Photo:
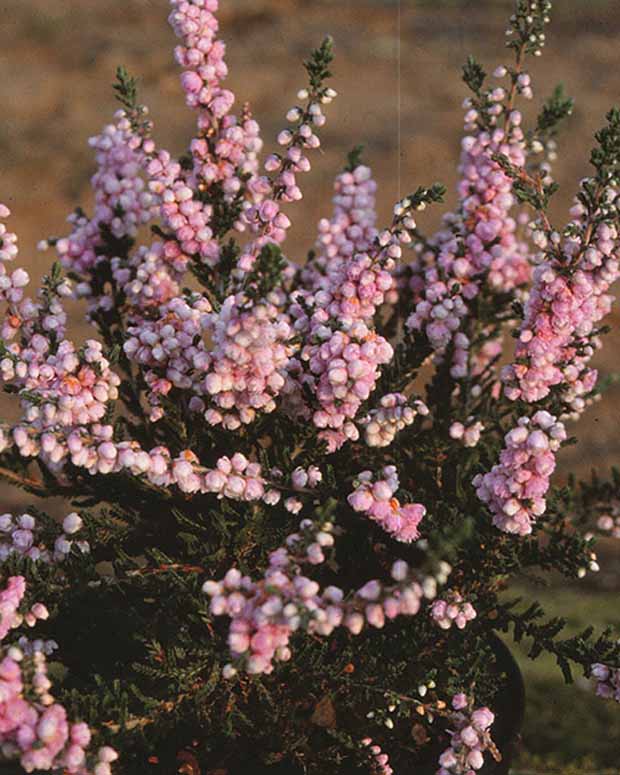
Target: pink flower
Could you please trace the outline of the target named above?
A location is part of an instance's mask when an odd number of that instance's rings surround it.
[[[566,435],[564,425],[546,411],[538,411],[531,420],[525,417],[520,419],[517,426],[505,435],[505,446],[500,455],[500,461],[488,474],[476,476],[473,481],[478,497],[488,505],[493,515],[493,523],[503,531],[520,535],[527,535],[532,532],[532,527],[537,518],[544,513],[546,506],[544,496],[549,488],[549,479],[555,467],[555,455]]]
[[[17,612],[26,590],[26,582],[23,576],[9,577],[7,586],[4,590],[0,591],[0,641],[4,640],[9,631],[17,626],[21,623],[21,619]]]
[[[389,466],[382,471],[385,478],[374,481],[372,473],[367,471],[358,475],[358,486],[348,497],[348,502],[355,511],[364,512],[397,540],[408,543],[417,540],[419,536],[418,526],[426,513],[425,507],[420,504],[408,504],[402,505],[394,496],[399,487],[399,482],[395,467]]]

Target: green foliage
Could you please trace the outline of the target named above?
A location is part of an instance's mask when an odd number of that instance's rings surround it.
[[[533,178],[526,175],[521,168],[512,165],[507,156],[500,154],[495,154],[493,158],[513,181],[513,192],[520,202],[529,206],[538,213],[545,213],[548,209],[550,198],[559,189],[555,182],[546,183],[539,177]]]
[[[287,264],[280,247],[274,244],[268,244],[262,248],[250,272],[248,272],[244,284],[244,289],[249,299],[256,300],[265,299],[273,289],[281,286],[283,279],[283,272]]]
[[[463,80],[468,87],[476,96],[480,97],[482,87],[486,78],[486,73],[481,65],[476,61],[474,57],[470,55],[468,58],[467,62],[463,67]]]
[[[409,195],[408,199],[410,200],[413,209],[422,209],[428,204],[444,202],[442,201],[446,191],[446,187],[442,184],[435,183],[430,188],[420,187],[413,193]]]
[[[347,155],[347,163],[344,169],[349,172],[353,172],[356,168],[362,164],[362,155],[364,148],[364,146],[360,144],[355,146]]]
[[[598,181],[603,185],[615,180],[620,172],[620,109],[616,107],[610,110],[606,117],[607,125],[597,132],[595,136],[598,144],[591,153],[591,164],[596,168]]]
[[[138,106],[137,101],[137,79],[131,76],[124,66],[118,66],[116,73],[116,83],[112,86],[116,94],[116,98],[120,103],[128,112],[132,112],[136,110]]]
[[[570,97],[565,95],[563,85],[559,84],[555,88],[551,95],[544,104],[537,119],[536,126],[536,134],[540,137],[550,138],[557,134],[559,124],[565,119],[572,114],[574,106],[574,100]]]

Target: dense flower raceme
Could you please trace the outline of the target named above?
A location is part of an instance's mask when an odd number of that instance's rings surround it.
[[[600,663],[596,663],[591,666],[591,675],[596,683],[596,691],[597,695],[606,699],[612,699],[620,703],[620,669],[615,669]]]
[[[500,455],[500,461],[487,474],[475,476],[473,483],[479,498],[488,505],[493,515],[493,522],[501,530],[523,536],[532,532],[532,527],[538,517],[545,513],[546,505],[545,496],[550,484],[550,477],[556,466],[556,452],[567,437],[564,425],[546,411],[540,410],[531,418],[522,417],[514,428],[505,435],[505,446]]]
[[[202,294],[192,294],[171,299],[159,308],[159,318],[152,320],[142,320],[128,327],[128,337],[123,347],[128,358],[138,363],[144,369],[145,379],[149,387],[148,398],[152,408],[150,419],[154,421],[162,417],[161,397],[167,395],[172,388],[198,390],[198,376],[205,371],[210,360],[203,338],[212,306]]]
[[[207,323],[213,342],[210,358],[212,366],[203,381],[203,393],[207,396],[205,418],[210,425],[222,424],[229,429],[235,429],[254,420],[258,412],[271,413],[276,407],[275,400],[284,386],[286,369],[293,350],[291,342],[293,330],[286,316],[278,310],[278,293],[273,292],[272,298],[260,303],[245,303],[241,293],[227,298],[218,314],[210,316],[214,324]]]
[[[506,395],[511,399],[537,402],[544,398],[557,386],[568,411],[579,413],[584,410],[585,398],[595,387],[597,372],[587,365],[599,343],[596,337],[596,326],[610,310],[612,298],[607,291],[620,274],[618,230],[614,223],[601,222],[596,226],[586,212],[584,205],[578,202],[572,209],[572,229],[564,238],[539,232],[538,239],[541,249],[550,251],[545,261],[536,268],[533,288],[527,306],[516,349],[514,362],[503,371]],[[618,209],[618,191],[611,186],[600,196],[609,220]]]
[[[100,134],[90,139],[90,145],[95,151],[97,171],[90,181],[96,196],[92,218],[78,211],[69,217],[74,229],[68,237],[56,241],[55,247],[61,261],[66,268],[88,278],[98,261],[105,260],[105,255],[97,250],[103,246],[103,235],[106,231],[116,239],[136,236],[139,227],[151,220],[157,211],[157,199],[148,191],[143,175],[144,160],[142,150],[133,148],[131,123],[124,111],[118,111],[115,116],[115,122],[106,126]],[[87,295],[90,289],[88,283],[80,289],[83,295]]]
[[[285,301],[276,293],[262,302],[250,303],[242,293],[228,297],[217,312],[210,310],[207,300],[193,297],[190,312],[186,301],[175,299],[160,307],[158,320],[138,320],[130,329],[132,336],[124,346],[129,357],[137,356],[140,362],[157,368],[147,374],[147,381],[152,389],[149,399],[155,407],[153,420],[159,415],[158,394],[167,393],[172,386],[193,390],[191,408],[204,412],[209,424],[223,424],[231,430],[255,419],[257,411],[268,412],[275,408],[274,399],[284,387],[283,375],[295,350],[290,341],[294,332],[280,309]],[[388,271],[390,261],[400,253],[396,244],[382,250],[389,258],[385,269],[373,270],[369,256],[355,253],[356,249],[366,246],[374,234],[372,207],[374,186],[367,167],[359,167],[340,176],[336,194],[334,223],[344,218],[352,222],[345,230],[346,236],[358,242],[338,241],[342,256],[330,255],[329,272],[317,279],[315,293],[304,299],[304,310],[310,303],[320,306],[309,325],[296,304],[292,310],[299,315],[294,327],[311,337],[325,314],[337,318],[340,313],[347,314],[348,332],[337,331],[312,359],[316,346],[302,348],[302,361],[310,359],[310,369],[327,371],[323,362],[326,357],[335,362],[321,380],[319,399],[324,408],[313,415],[319,429],[327,424],[339,428],[334,432],[326,431],[326,439],[335,448],[348,437],[357,438],[358,430],[347,418],[353,418],[363,399],[368,396],[377,376],[376,367],[391,357],[391,348],[383,338],[377,337],[367,324],[392,281]],[[353,362],[355,385],[338,384],[340,362]],[[329,288],[346,281],[343,302],[333,301]],[[208,355],[202,341],[196,341],[204,335],[211,337],[213,346]],[[143,283],[130,277],[125,287],[130,292]],[[343,398],[347,398],[337,412],[334,402]],[[407,423],[409,410],[401,415]],[[373,290],[373,271],[377,281]]]
[[[319,87],[301,91],[298,96],[306,106],[292,108],[286,116],[295,128],[280,132],[277,142],[286,149],[285,155],[273,154],[265,162],[266,172],[275,174],[273,178],[258,175],[257,155],[262,147],[258,126],[246,109],[240,121],[229,113],[235,100],[233,93],[221,87],[220,82],[227,74],[223,44],[215,38],[218,25],[214,14],[219,4],[214,0],[175,0],[170,18],[173,28],[182,41],[176,50],[177,61],[185,70],[181,79],[188,105],[198,110],[198,134],[190,146],[193,164],[190,174],[165,151],[156,152],[150,139],[144,144],[151,156],[147,169],[151,191],[161,198],[164,224],[172,230],[176,245],[169,248],[171,252],[179,251],[185,256],[199,255],[204,262],[213,265],[220,261],[220,248],[211,222],[214,212],[206,194],[216,186],[222,189],[226,201],[233,206],[234,227],[241,231],[248,229],[257,236],[244,247],[236,272],[240,277],[251,269],[262,248],[271,243],[283,243],[291,220],[281,211],[279,201],[292,202],[302,198],[295,174],[311,169],[305,151],[321,146],[316,130],[326,122],[321,106],[330,102],[336,94],[333,90]]]
[[[19,373],[24,373],[23,389],[28,391],[23,401],[24,409],[22,420],[9,430],[3,431],[2,442],[5,450],[14,444],[23,457],[40,457],[53,470],[60,471],[67,461],[92,473],[108,473],[127,470],[135,475],[147,477],[154,485],[165,486],[175,484],[184,492],[211,492],[218,495],[242,500],[260,499],[267,494],[260,466],[239,454],[220,458],[214,468],[205,468],[189,450],[173,458],[166,447],[156,447],[147,452],[135,441],[114,442],[112,425],[101,424],[110,395],[110,383],[103,380],[90,367],[91,363],[107,364],[97,342],[88,342],[82,366],[70,343],[65,341],[59,350],[60,355],[46,360],[34,379],[27,379],[34,371],[35,361],[24,369],[25,361],[5,357],[0,364],[6,381],[16,380]],[[119,379],[114,375],[112,390]],[[31,395],[38,396],[34,404]]]
[[[44,648],[23,649],[17,646],[0,646],[0,744],[4,758],[17,760],[26,772],[58,770],[75,775],[111,775],[110,764],[118,758],[118,753],[105,745],[94,754],[88,751],[92,733],[84,722],[70,723],[65,708],[49,693],[52,685],[48,677]],[[25,623],[32,627],[38,619],[47,619],[47,611],[41,603],[36,603],[24,615],[19,610],[27,588],[24,577],[10,577],[6,588],[0,592],[0,641],[4,641],[10,631]]]
[[[596,326],[610,310],[612,298],[607,291],[620,274],[617,225],[609,222],[618,211],[618,191],[611,186],[599,188],[596,206],[590,214],[579,200],[571,211],[573,219],[563,238],[555,233],[538,232],[536,239],[541,249],[547,251],[546,260],[537,267],[532,291],[527,304],[513,363],[502,371],[507,398],[534,403],[547,397],[553,388],[557,388],[568,416],[577,416],[583,411],[587,397],[595,387],[598,373],[587,365],[599,344]],[[531,421],[541,429],[528,432],[526,417],[521,419],[518,426],[506,435],[506,446],[500,455],[500,463],[489,473],[474,480],[479,497],[490,506],[495,524],[501,529],[522,535],[530,533],[533,521],[545,512],[544,495],[549,485],[549,477],[555,467],[555,453],[566,436],[563,426],[545,413],[537,412]],[[597,183],[594,179],[582,181],[582,191]]]
[[[240,119],[231,113],[235,98],[232,92],[222,87],[221,82],[228,74],[224,59],[225,45],[216,38],[218,23],[214,14],[218,8],[218,0],[174,0],[169,18],[171,25],[181,42],[174,51],[177,61],[184,70],[181,80],[188,105],[197,111],[197,134],[190,146],[192,165],[189,171],[166,151],[157,149],[149,138],[142,144],[150,158],[147,168],[150,189],[162,202],[161,213],[165,226],[171,230],[175,238],[166,246],[165,253],[178,262],[198,254],[206,263],[215,264],[220,260],[220,249],[212,226],[213,206],[202,196],[213,186],[219,186],[230,203],[246,190],[245,180],[256,178],[257,156],[262,146],[258,125],[246,109]]]
[[[274,179],[256,176],[256,154],[260,149],[257,124],[249,119],[240,128],[228,113],[234,96],[218,85],[226,73],[221,42],[215,40],[217,2],[174,2],[170,20],[183,44],[176,49],[177,59],[186,70],[181,78],[190,106],[199,108],[199,137],[192,142],[193,175],[184,176],[183,167],[165,152],[154,153],[152,140],[146,139],[141,145],[152,157],[147,167],[151,190],[161,201],[161,215],[165,226],[172,229],[175,239],[142,251],[143,260],[117,265],[114,276],[139,309],[160,302],[157,316],[145,320],[139,314],[130,332],[136,337],[125,346],[134,352],[137,340],[149,347],[154,331],[164,333],[158,353],[159,376],[152,372],[147,378],[152,389],[148,399],[153,406],[152,419],[162,416],[158,396],[173,386],[190,388],[188,373],[193,371],[191,407],[204,413],[209,424],[222,424],[230,430],[254,420],[258,411],[269,412],[275,408],[274,400],[284,383],[283,372],[292,351],[288,342],[290,333],[287,321],[277,307],[283,300],[270,298],[253,303],[242,293],[232,294],[222,302],[221,308],[204,318],[205,326],[193,336],[211,336],[215,345],[210,358],[199,344],[196,358],[173,336],[168,344],[169,324],[187,329],[187,320],[170,319],[170,310],[189,256],[199,255],[211,265],[219,260],[219,248],[212,226],[213,207],[203,202],[200,196],[220,185],[226,194],[236,197],[244,183],[245,209],[234,224],[239,230],[248,227],[259,235],[245,247],[238,263],[241,278],[251,268],[261,249],[270,243],[281,243],[291,222],[280,210],[278,200],[293,201],[302,197],[294,174],[311,168],[302,150],[318,147],[319,141],[309,126],[320,127],[325,121],[320,105],[331,101],[335,93],[324,89],[299,95],[309,101],[306,109],[296,108],[289,112],[289,121],[299,124],[294,132],[282,132],[278,139],[288,149],[285,159],[273,154],[266,163],[268,172],[278,172]],[[245,151],[239,144],[246,131]],[[207,299],[198,302],[204,310]]]
[[[458,191],[460,206],[459,212],[446,216],[442,229],[429,244],[413,267],[412,291],[419,290],[419,299],[406,325],[412,330],[425,333],[434,351],[440,356],[453,344],[451,373],[456,379],[469,374],[469,338],[463,330],[463,324],[468,315],[468,303],[479,294],[484,283],[493,291],[509,292],[529,280],[529,264],[527,248],[516,236],[516,220],[511,214],[516,201],[512,189],[512,181],[494,158],[498,153],[506,157],[515,168],[523,168],[526,162],[525,142],[521,114],[511,108],[512,99],[504,88],[498,87],[488,93],[488,105],[477,110],[468,101],[465,122],[466,131],[472,132],[463,139]],[[517,90],[525,96],[530,96],[529,76],[521,74],[516,82]],[[495,75],[506,77],[505,68],[499,68]]]
[[[24,457],[40,456],[51,469],[60,469],[68,455],[73,455],[72,438],[87,433],[96,435],[106,414],[107,403],[118,398],[119,377],[111,371],[109,363],[103,356],[101,345],[94,340],[88,340],[82,352],[76,352],[72,343],[67,340],[62,341],[55,352],[50,351],[50,343],[42,336],[34,336],[28,347],[19,352],[5,356],[0,363],[4,384],[13,384],[21,390],[23,411],[22,420],[12,428],[13,441]]]
[[[241,455],[220,458],[214,468],[204,468],[189,449],[174,457],[166,447],[156,447],[147,452],[135,441],[115,442],[112,425],[103,423],[109,406],[118,396],[119,377],[112,371],[99,342],[89,339],[79,353],[69,340],[63,339],[57,346],[43,333],[34,333],[22,348],[14,342],[0,362],[0,369],[4,383],[14,385],[20,392],[23,410],[22,419],[11,428],[2,429],[1,443],[4,450],[14,445],[23,457],[40,457],[52,470],[61,471],[67,461],[92,473],[108,473],[127,470],[135,475],[144,476],[158,486],[177,485],[183,492],[209,492],[239,500],[256,500],[266,495],[266,489],[260,466]],[[2,262],[8,286],[0,291],[10,310],[15,309],[32,322],[42,319],[41,329],[57,335],[63,324],[62,312],[54,315],[43,305],[24,299],[23,289],[29,277],[14,279],[19,270],[8,276]],[[2,259],[11,260],[16,253],[14,235],[10,234],[3,242]],[[8,209],[0,205],[0,217],[8,217]],[[11,326],[9,335],[14,336],[20,325]]]
[[[349,260],[355,255],[369,250],[376,236],[376,228],[375,195],[377,187],[369,167],[363,165],[359,165],[338,175],[334,184],[333,213],[330,219],[322,218],[318,225],[318,236],[315,248],[316,253],[300,272],[304,287],[313,292],[323,289],[330,291],[330,274],[342,267],[343,263]]]
[[[235,100],[232,92],[222,88],[221,81],[227,76],[227,67],[224,61],[225,45],[214,37],[219,26],[214,15],[218,8],[218,0],[174,0],[169,22],[182,42],[175,50],[176,61],[185,69],[181,79],[188,105],[197,110],[199,137],[193,141],[191,148],[194,161],[194,174],[196,178],[210,184],[215,181],[222,182],[225,193],[236,193],[242,185],[241,175],[254,174],[257,168],[256,157],[262,145],[258,136],[258,125],[245,114],[240,125],[229,112]],[[212,137],[214,129],[216,134],[210,145],[205,138]]]
[[[450,747],[442,753],[439,760],[440,767],[436,775],[474,775],[475,771],[480,770],[484,763],[484,752],[494,747],[490,733],[490,729],[495,719],[494,715],[488,707],[470,709],[467,697],[462,694],[456,694],[452,701],[453,711],[450,715],[449,720],[451,735]]]
[[[424,505],[414,503],[402,505],[395,495],[400,486],[398,474],[395,466],[386,466],[380,475],[376,476],[370,471],[364,471],[357,476],[354,484],[356,488],[348,497],[349,504],[355,511],[364,513],[371,519],[379,524],[385,531],[393,536],[396,540],[408,543],[419,538],[418,527],[426,512]]]
[[[112,259],[113,277],[135,307],[133,333],[148,348],[157,332],[164,331],[163,348],[154,347],[163,375],[146,375],[150,386],[151,420],[161,416],[158,397],[173,385],[187,388],[187,370],[206,369],[215,359],[206,359],[200,346],[199,362],[178,370],[178,361],[186,356],[174,353],[166,363],[167,349],[179,350],[178,340],[170,336],[170,303],[174,303],[189,256],[198,255],[209,262],[217,261],[219,248],[211,227],[213,207],[203,202],[200,194],[217,185],[234,198],[247,177],[251,201],[259,201],[271,192],[273,198],[247,212],[244,219],[262,233],[252,248],[257,251],[270,241],[282,242],[289,222],[274,201],[279,198],[289,202],[300,197],[293,174],[310,168],[300,149],[318,146],[318,140],[303,121],[289,142],[283,132],[280,142],[290,146],[285,162],[270,156],[269,170],[281,169],[275,180],[256,177],[256,155],[261,146],[256,122],[246,116],[241,127],[229,113],[234,95],[218,85],[226,73],[223,44],[215,39],[217,2],[174,2],[170,22],[183,43],[176,50],[177,61],[187,69],[181,77],[189,105],[198,109],[200,135],[191,144],[194,166],[191,176],[164,151],[157,152],[151,138],[132,135],[130,118],[119,112],[117,126],[108,128],[92,143],[102,151],[98,159],[100,168],[92,184],[103,189],[102,202],[91,221],[77,215],[76,234],[56,245],[72,269],[85,270],[96,260],[96,248],[101,240],[98,228],[106,227],[118,238],[134,235],[136,222],[144,222],[157,211],[176,239],[139,249],[131,260]],[[238,295],[227,298],[220,312],[211,314],[209,332],[221,346],[216,369],[196,380],[193,408],[204,407],[207,396],[206,416],[211,424],[224,423],[229,429],[254,418],[257,409],[273,410],[273,399],[282,384],[282,367],[286,359],[286,323],[268,300],[255,308]],[[139,167],[145,167],[152,193],[140,200],[146,209],[139,217],[130,211],[132,203],[126,191],[143,191]],[[334,98],[330,89],[311,96],[307,113],[316,127],[325,123],[319,105]],[[86,280],[77,287],[84,296],[93,292]],[[146,320],[140,312],[159,305],[155,315]],[[98,303],[110,306],[114,300],[106,294]],[[137,344],[131,339],[126,345],[131,355]],[[261,379],[265,388],[253,390]],[[197,302],[204,311],[206,300]],[[123,217],[115,215],[120,207]],[[233,366],[236,358],[244,360]]]
[[[129,328],[130,337],[124,345],[126,355],[149,369],[144,376],[150,388],[149,401],[154,408],[150,419],[155,420],[161,416],[160,399],[174,388],[191,391],[190,410],[201,412],[210,425],[221,424],[230,430],[253,421],[258,412],[269,413],[275,409],[275,399],[285,383],[286,367],[293,349],[291,344],[292,330],[286,316],[279,311],[277,292],[273,292],[268,299],[259,303],[251,303],[240,293],[227,298],[216,313],[206,298],[198,293],[176,298],[160,307],[160,318],[151,321],[145,320]],[[211,338],[210,350],[205,343],[205,337]]]
[[[322,590],[318,583],[302,573],[302,564],[319,565],[325,561],[325,551],[334,545],[333,527],[331,523],[318,525],[307,519],[301,522],[299,532],[289,535],[285,546],[273,552],[263,578],[256,582],[232,568],[221,582],[207,581],[202,589],[211,597],[210,611],[215,615],[228,615],[231,619],[228,642],[233,657],[242,663],[248,673],[271,673],[274,660],[287,661],[291,656],[289,645],[291,636],[298,630],[325,636],[342,626],[357,636],[367,624],[380,629],[389,620],[401,615],[418,614],[424,594],[434,594],[435,585],[431,583],[421,586],[405,562],[399,561],[392,566],[392,577],[396,583],[386,587],[376,580],[369,581],[352,595],[347,595],[339,588],[331,585]],[[231,664],[224,669],[224,675],[231,677],[237,669]]]
[[[299,356],[293,359],[289,368],[290,380],[285,392],[294,396],[288,400],[302,416],[309,416],[332,452],[349,440],[357,440],[360,432],[354,421],[362,404],[374,390],[382,366],[390,362],[393,356],[393,348],[387,340],[376,332],[373,321],[378,309],[394,285],[395,262],[402,256],[402,245],[412,242],[411,232],[417,227],[411,213],[414,204],[409,198],[396,205],[393,226],[381,232],[368,250],[329,264],[324,284],[313,292],[297,291],[292,294],[293,303],[290,309],[296,331],[300,333],[303,342]],[[315,396],[316,406],[309,406],[299,394],[304,388]]]

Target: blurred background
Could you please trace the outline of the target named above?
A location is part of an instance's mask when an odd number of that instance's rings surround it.
[[[228,45],[229,85],[240,101],[250,101],[269,150],[305,77],[300,61],[329,32],[335,39],[334,85],[340,96],[329,108],[321,153],[313,155],[313,172],[302,180],[305,202],[290,211],[295,224],[286,254],[302,258],[313,243],[317,219],[329,212],[333,176],[354,144],[365,145],[364,161],[372,167],[380,186],[380,223],[388,220],[393,201],[418,185],[441,181],[454,190],[465,90],[460,78],[462,64],[471,52],[490,70],[505,60],[504,32],[512,0],[299,0],[221,0],[221,32]],[[37,240],[66,232],[65,218],[75,205],[90,206],[89,178],[94,170],[87,140],[107,122],[116,108],[111,87],[119,63],[140,78],[140,101],[149,105],[159,143],[181,153],[193,129],[193,117],[184,108],[172,52],[173,36],[166,22],[168,3],[163,0],[0,0],[0,199],[13,209],[12,227],[21,235],[21,261],[35,279],[46,270],[52,255],[36,255]],[[560,138],[555,175],[561,186],[553,205],[553,217],[562,225],[578,179],[585,174],[593,133],[602,124],[607,108],[620,102],[620,0],[556,0],[543,57],[532,62],[535,95],[540,101],[561,81],[577,105]],[[524,650],[519,656],[528,687],[528,714],[520,772],[619,773],[620,707],[592,698],[582,682],[566,688],[552,661],[529,661]],[[544,578],[518,581],[526,592],[536,591],[550,614],[566,616],[570,634],[589,624],[620,626],[620,551],[610,542],[600,542],[603,572],[576,585]],[[603,473],[620,460],[620,387],[611,388],[602,401],[591,407],[577,429],[581,443],[562,452],[560,479],[571,469],[586,478],[593,467]],[[617,306],[603,352],[596,359],[602,375],[612,376],[620,359],[620,310]],[[2,512],[28,505],[22,493],[2,488]],[[438,207],[421,225],[429,230],[438,222]],[[76,335],[85,333],[76,314]]]

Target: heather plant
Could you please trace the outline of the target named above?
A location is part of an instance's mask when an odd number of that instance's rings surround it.
[[[333,42],[327,38],[305,62],[308,79],[277,138],[279,150],[265,157],[258,122],[223,84],[227,71],[214,0],[171,0],[171,21],[187,107],[196,114],[195,135],[178,158],[162,148],[133,78],[120,67],[115,88],[123,108],[92,142],[96,164],[93,214],[78,208],[69,218],[69,234],[40,243],[57,257],[35,295],[30,294],[6,207],[0,206],[1,376],[4,390],[15,397],[17,419],[0,429],[0,476],[35,496],[65,498],[68,513],[61,524],[39,509],[0,517],[0,563],[0,750],[10,772],[137,773],[434,773],[450,775],[500,771],[518,726],[519,682],[503,642],[527,640],[531,658],[550,652],[568,682],[581,671],[604,701],[620,701],[620,643],[611,631],[564,637],[562,620],[548,619],[537,602],[511,598],[511,578],[522,572],[554,570],[573,580],[598,569],[594,538],[620,530],[620,476],[559,486],[551,481],[559,449],[572,442],[572,425],[604,389],[592,365],[620,269],[620,110],[611,110],[595,140],[591,175],[580,182],[565,226],[554,226],[548,215],[557,127],[573,105],[558,88],[528,125],[519,106],[534,97],[527,62],[543,50],[550,1],[518,0],[507,31],[509,60],[489,77],[473,58],[464,67],[467,96],[456,203],[431,237],[417,225],[423,210],[443,202],[444,187],[425,182],[394,206],[392,223],[377,225],[374,178],[356,146],[336,176],[333,197],[306,261],[284,252],[291,217],[302,218],[300,174],[308,172],[334,92],[329,86]],[[65,302],[80,299],[94,334],[81,345],[68,338]]]

